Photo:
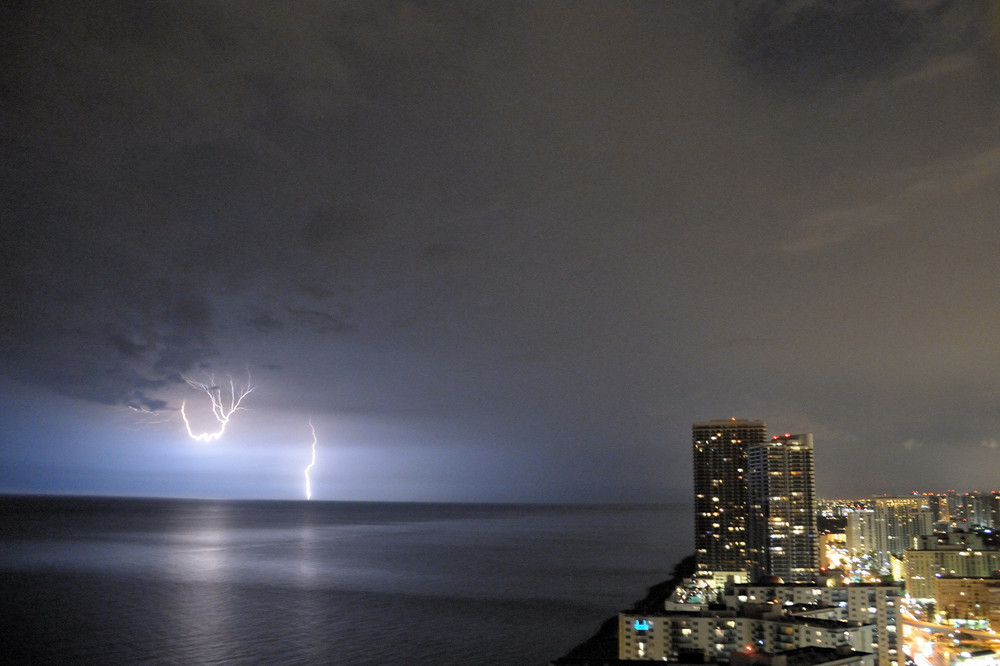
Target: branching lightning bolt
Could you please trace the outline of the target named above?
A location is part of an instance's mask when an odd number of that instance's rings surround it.
[[[312,432],[313,439],[311,447],[312,456],[309,465],[306,467],[304,472],[306,488],[306,496],[307,500],[311,500],[311,483],[309,473],[316,461],[316,447],[318,442],[314,425],[310,418],[309,425]]]
[[[214,377],[210,375],[208,384],[198,382],[185,378],[189,386],[208,395],[212,404],[212,412],[219,424],[219,428],[215,431],[208,431],[198,434],[194,433],[185,411],[185,402],[182,402],[180,412],[189,436],[196,441],[205,442],[217,441],[224,433],[227,425],[233,414],[241,409],[242,401],[256,388],[250,384],[249,374],[246,385],[237,387],[232,377],[229,375],[229,394],[224,398],[222,388],[215,384]]]

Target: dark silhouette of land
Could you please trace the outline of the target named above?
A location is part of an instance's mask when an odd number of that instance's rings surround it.
[[[565,656],[551,662],[549,666],[599,666],[618,663],[618,619],[617,615],[604,621],[594,635],[570,650]],[[649,588],[645,597],[635,602],[627,612],[639,614],[651,614],[663,610],[665,602],[684,578],[692,577],[696,569],[696,557],[690,554],[675,565],[670,578]]]

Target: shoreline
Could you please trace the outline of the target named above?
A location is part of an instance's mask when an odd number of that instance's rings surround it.
[[[549,666],[568,666],[580,664],[618,663],[618,615],[616,614],[603,622],[592,636],[568,651],[564,656],[549,662]],[[647,588],[646,596],[635,602],[626,612],[643,614],[647,613],[651,614],[663,610],[664,604],[684,578],[692,577],[696,569],[696,556],[692,554],[685,557],[675,564],[670,578]]]

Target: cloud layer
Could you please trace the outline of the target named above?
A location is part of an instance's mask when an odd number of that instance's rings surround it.
[[[984,4],[888,2],[609,3],[468,3],[459,8],[411,3],[90,3],[49,2],[5,9],[1,138],[4,148],[0,274],[0,358],[5,382],[103,405],[169,413],[184,398],[184,375],[254,371],[260,410],[364,415],[374,423],[406,421],[413,441],[435,440],[445,452],[427,459],[442,485],[470,454],[498,457],[484,497],[687,497],[690,422],[732,415],[766,419],[777,429],[815,431],[825,489],[878,490],[903,449],[914,459],[900,467],[892,487],[934,483],[941,459],[954,460],[953,480],[997,438],[996,253],[1000,182],[997,51]],[[397,434],[371,449],[417,446]],[[862,450],[879,472],[853,469]]]

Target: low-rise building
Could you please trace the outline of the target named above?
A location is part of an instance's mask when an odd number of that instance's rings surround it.
[[[731,666],[874,666],[875,658],[873,654],[853,651],[842,646],[837,648],[819,648],[815,647],[801,648],[777,654],[755,652],[749,653],[733,653],[729,662]]]
[[[619,613],[619,658],[638,660],[669,660],[688,659],[728,661],[733,651],[779,653],[805,647],[836,648],[843,645],[856,652],[866,652],[872,644],[875,628],[873,624],[795,616],[769,605],[765,613],[751,606],[741,610],[714,610],[691,612],[665,612],[653,615]]]
[[[963,578],[941,577],[934,580],[935,612],[936,620],[941,623],[987,630],[992,627],[1000,627],[1000,578]]]
[[[855,652],[845,645],[837,648],[806,647],[775,654],[757,651],[743,651],[731,653],[726,661],[712,660],[697,662],[703,666],[713,666],[719,664],[729,664],[729,666],[875,666],[875,656],[869,653]],[[563,657],[549,663],[549,666],[622,666],[633,663],[633,659],[619,659],[584,657]],[[676,664],[689,662],[667,661],[662,663]]]
[[[943,577],[958,578],[990,578],[1000,576],[1000,548],[985,543],[981,535],[968,532],[952,532],[921,537],[916,540],[916,548],[903,552],[906,571],[906,591],[909,596],[919,601],[935,601],[935,580]]]
[[[864,584],[831,586],[827,585],[792,584],[774,582],[769,584],[730,585],[724,594],[726,608],[735,609],[747,604],[762,603],[776,604],[782,607],[801,604],[837,609],[838,619],[873,624],[875,628],[872,644],[866,647],[865,651],[874,652],[879,666],[896,666],[900,663],[901,633],[897,628],[899,608],[904,594],[899,586],[891,585]]]

